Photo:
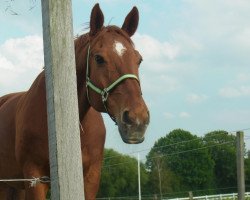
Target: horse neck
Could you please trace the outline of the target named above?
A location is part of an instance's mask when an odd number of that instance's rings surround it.
[[[83,36],[78,38],[75,41],[75,54],[76,66],[77,86],[78,100],[79,114],[79,118],[81,122],[89,109],[90,107],[87,97],[87,92],[85,84],[86,84],[86,70],[87,64],[86,66],[87,50],[87,42],[81,40],[87,38]]]

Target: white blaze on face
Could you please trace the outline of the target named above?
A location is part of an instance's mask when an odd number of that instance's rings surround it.
[[[125,52],[127,49],[126,48],[121,42],[115,41],[113,45],[113,49],[115,53],[116,52],[121,58],[122,56]]]

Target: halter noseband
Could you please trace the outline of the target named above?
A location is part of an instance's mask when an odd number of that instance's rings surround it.
[[[124,80],[129,78],[136,79],[139,83],[139,80],[137,76],[133,74],[125,74],[120,77],[112,83],[107,87],[103,89],[101,89],[94,85],[91,81],[89,75],[89,64],[90,50],[90,46],[89,44],[87,55],[87,59],[86,76],[86,82],[87,94],[87,98],[90,104],[90,102],[88,88],[90,88],[97,93],[101,95],[102,100],[104,107],[106,111],[110,116],[113,121],[117,124],[115,117],[112,116],[108,111],[107,105],[107,101],[110,91],[113,89]]]

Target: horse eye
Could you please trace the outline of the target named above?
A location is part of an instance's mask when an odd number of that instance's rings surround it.
[[[94,57],[95,61],[99,64],[103,64],[105,62],[103,57],[99,55],[95,55]]]
[[[143,59],[141,57],[138,63],[140,65],[142,63]]]

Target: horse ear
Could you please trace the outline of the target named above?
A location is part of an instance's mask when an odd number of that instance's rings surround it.
[[[133,8],[126,17],[124,22],[122,26],[122,29],[127,32],[130,37],[136,32],[138,26],[139,18],[139,12],[137,8],[138,7],[133,7]]]
[[[104,21],[104,16],[102,12],[98,3],[93,7],[91,14],[90,23],[90,36],[94,36],[98,31],[100,31],[103,25]]]

